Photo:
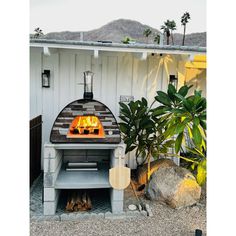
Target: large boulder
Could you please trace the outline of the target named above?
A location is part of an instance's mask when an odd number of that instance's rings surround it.
[[[201,192],[201,188],[196,181],[195,177],[193,176],[191,172],[184,168],[177,166],[172,167],[166,167],[160,168],[152,174],[151,178],[145,189],[145,193],[147,197],[151,200],[155,200],[163,202],[167,204],[173,208],[178,208],[186,206],[190,206],[196,203],[200,200]]]
[[[160,168],[164,167],[175,166],[177,166],[176,165],[172,160],[164,158],[162,158],[151,162],[150,167],[150,173],[152,176],[152,172],[153,173]],[[137,181],[139,185],[142,185],[147,183],[147,173],[148,165],[147,163],[140,167],[138,168],[137,173]]]

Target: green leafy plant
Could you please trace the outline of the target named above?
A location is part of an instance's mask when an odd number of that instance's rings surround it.
[[[157,33],[154,37],[154,42],[158,44],[160,44],[160,35]]]
[[[126,36],[121,42],[125,44],[135,43],[135,40],[131,38]]]
[[[39,38],[44,35],[42,29],[41,30],[38,26],[37,28],[35,28],[34,32],[35,32],[33,36],[35,38]]]
[[[187,97],[188,92],[191,87],[186,85],[182,87],[177,91],[173,85],[169,84],[167,93],[162,91],[158,91],[155,100],[162,104],[155,109],[155,113],[159,113],[159,116],[168,115],[168,120],[166,124],[164,134],[165,138],[176,136],[175,145],[175,152],[178,153],[181,147],[182,143],[186,143],[186,134],[192,140],[194,144],[200,151],[202,148],[206,150],[206,99],[201,96],[201,91],[195,91],[193,95]]]
[[[191,166],[192,171],[196,170],[196,178],[199,185],[203,185],[206,181],[207,170],[206,167],[207,160],[206,159],[206,151],[204,150],[200,150],[196,148],[190,148],[186,147],[187,151],[189,151],[190,155],[191,155],[191,159],[194,161]]]
[[[123,139],[126,145],[126,153],[130,152],[136,148],[136,160],[138,165],[142,165],[152,156],[157,158],[157,153],[162,152],[166,152],[169,147],[172,147],[173,144],[173,140],[165,140],[162,134],[165,123],[166,122],[165,117],[158,118],[157,119],[153,109],[151,109],[152,105],[149,108],[148,105],[147,99],[143,98],[134,102],[132,101],[127,105],[123,103],[120,103],[121,111],[120,119],[123,121],[119,125],[123,135]],[[141,157],[141,162],[138,161],[138,157]]]
[[[146,38],[147,40],[147,44],[148,42],[148,37],[152,34],[152,30],[149,28],[148,28],[144,30],[143,34]]]
[[[196,167],[198,175],[197,176],[198,181],[202,183],[205,181],[204,176],[206,173],[206,158],[205,154],[206,150],[206,99],[202,97],[200,91],[195,91],[193,96],[187,96],[189,90],[191,86],[184,85],[177,91],[173,85],[169,84],[167,92],[157,91],[157,95],[149,108],[148,106],[147,99],[143,98],[134,102],[133,101],[128,104],[120,103],[121,111],[120,119],[122,120],[120,127],[126,147],[126,153],[136,150],[136,159],[138,166],[148,162],[148,172],[150,171],[150,157],[158,158],[160,155],[173,156],[181,158],[192,163],[192,166]],[[198,153],[198,159],[180,156],[179,153],[181,146],[186,146],[189,145],[188,139],[189,137],[191,146],[187,147],[192,152]],[[169,153],[169,148],[173,148],[174,146],[175,154]],[[160,105],[155,108],[152,105],[158,102]],[[137,161],[140,156],[141,158],[141,162]],[[148,180],[150,176],[148,175]]]
[[[168,46],[169,44],[169,39],[171,35],[170,28],[170,20],[166,20],[168,21],[165,21],[163,25],[162,25],[160,29],[163,30],[163,34],[166,35],[167,43]]]
[[[146,99],[142,97],[142,99],[134,102],[132,101],[127,105],[123,103],[120,103],[121,111],[120,119],[123,121],[120,124],[120,128],[123,135],[123,139],[126,145],[126,153],[130,152],[136,148],[136,161],[138,166],[140,166],[147,162],[148,166],[147,179],[151,178],[150,177],[150,163],[151,157],[158,158],[159,153],[166,153],[173,145],[174,141],[170,139],[168,140],[164,138],[163,133],[163,128],[165,125],[166,121],[165,117],[157,118],[152,107],[155,101],[153,103],[149,108],[148,103]],[[141,159],[141,161],[138,160]]]

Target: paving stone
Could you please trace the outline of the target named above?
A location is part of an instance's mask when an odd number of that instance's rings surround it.
[[[125,212],[121,213],[116,213],[112,214],[114,213],[108,214],[106,215],[105,213],[105,218],[108,219],[125,219],[126,217],[126,216]]]
[[[98,213],[97,215],[102,218],[105,218],[105,214],[103,213]]]
[[[105,214],[105,218],[109,217],[113,214],[110,212],[106,212]]]
[[[86,219],[90,218],[90,215],[92,214],[88,213],[83,213],[81,214],[77,214],[77,217],[80,219]]]

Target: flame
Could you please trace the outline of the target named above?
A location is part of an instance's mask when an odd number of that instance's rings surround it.
[[[82,116],[80,117],[79,118],[77,123],[78,124],[74,127],[78,129],[80,134],[81,134],[85,131],[83,130],[88,130],[90,134],[91,133],[95,132],[94,131],[94,129],[100,129],[101,125],[97,117],[95,116]]]

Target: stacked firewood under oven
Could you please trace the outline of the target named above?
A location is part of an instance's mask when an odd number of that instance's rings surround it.
[[[76,190],[74,190],[70,192],[69,191],[67,203],[66,205],[66,209],[64,209],[68,212],[86,211],[91,210],[92,208],[92,204],[91,199],[88,193],[88,191]]]

